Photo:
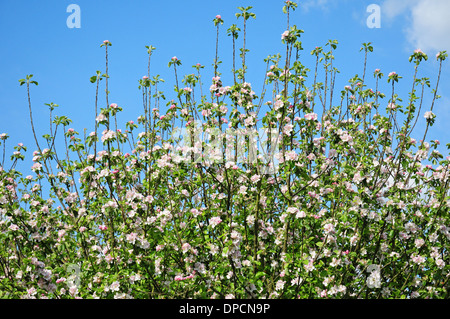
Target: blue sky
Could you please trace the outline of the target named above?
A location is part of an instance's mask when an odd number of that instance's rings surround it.
[[[255,92],[259,95],[265,69],[264,59],[269,55],[284,52],[280,34],[286,29],[286,16],[282,13],[283,0],[182,1],[178,0],[166,1],[64,0],[16,1],[0,0],[0,34],[2,41],[0,48],[0,133],[8,133],[7,154],[12,154],[13,146],[21,142],[28,147],[26,162],[17,167],[26,174],[31,166],[31,154],[35,147],[29,120],[25,86],[20,87],[18,80],[31,73],[40,85],[31,89],[34,120],[39,137],[48,132],[48,109],[43,104],[52,102],[61,105],[54,114],[68,116],[74,123],[70,126],[81,133],[86,126],[88,133],[93,131],[95,87],[88,79],[98,70],[105,71],[104,50],[100,45],[104,39],[110,40],[113,46],[109,48],[110,100],[124,108],[119,117],[119,126],[125,129],[125,121],[135,120],[143,113],[141,93],[138,89],[138,80],[147,73],[147,60],[146,45],[153,45],[156,49],[152,56],[151,76],[158,74],[166,81],[159,87],[169,99],[175,98],[173,91],[174,73],[167,65],[172,56],[177,56],[182,62],[179,78],[194,71],[191,66],[198,63],[206,66],[202,73],[205,92],[211,83],[216,31],[212,20],[219,13],[225,23],[220,26],[219,58],[223,63],[219,71],[223,73],[224,85],[231,85],[232,41],[225,33],[231,24],[237,24],[242,30],[242,21],[235,18],[238,6],[252,6],[257,19],[248,20],[247,47],[250,51],[247,55],[248,69],[246,80],[253,85]],[[309,53],[316,46],[322,46],[330,39],[338,40],[339,44],[335,54],[335,65],[341,72],[338,76],[337,93],[355,73],[362,75],[364,54],[359,51],[363,42],[372,42],[375,51],[369,55],[367,70],[367,84],[374,87],[372,72],[378,67],[386,75],[393,70],[404,77],[396,89],[406,102],[411,84],[413,65],[407,61],[414,49],[420,48],[429,55],[429,60],[421,66],[419,77],[427,76],[435,84],[438,66],[434,56],[438,50],[450,50],[449,32],[450,28],[446,15],[450,10],[450,1],[442,0],[303,0],[290,18],[290,24],[304,30],[302,63],[314,69],[314,59]],[[433,109],[438,118],[427,138],[449,143],[447,124],[450,120],[449,61],[445,61],[439,91],[442,96]],[[381,28],[369,28],[366,23],[369,14],[366,10],[371,3],[381,7]],[[81,12],[81,28],[68,28],[66,21],[70,14],[66,10],[71,3],[79,5]],[[422,137],[424,128],[423,113],[429,109],[429,98],[429,90],[414,136]],[[388,94],[390,88],[384,79],[380,90]],[[99,106],[104,107],[106,102],[101,94]],[[238,48],[242,46],[242,35],[237,41]]]

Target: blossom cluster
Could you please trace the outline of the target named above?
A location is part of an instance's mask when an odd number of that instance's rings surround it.
[[[144,98],[144,113],[137,122],[129,121],[123,131],[114,123],[123,107],[115,103],[95,115],[96,129],[82,141],[74,128],[66,128],[69,122],[57,122],[64,127],[65,156],[58,156],[54,143],[33,152],[32,175],[22,177],[20,172],[0,166],[0,240],[1,246],[0,291],[2,297],[13,298],[448,298],[450,234],[448,184],[450,180],[450,158],[438,152],[439,141],[415,140],[408,126],[420,115],[413,109],[414,97],[405,113],[405,126],[392,125],[400,109],[395,100],[383,101],[377,90],[365,89],[370,83],[361,79],[344,88],[342,98],[348,100],[337,107],[320,106],[320,101],[330,100],[331,90],[318,91],[303,80],[309,76],[300,60],[289,61],[281,68],[279,60],[269,56],[270,71],[266,72],[266,85],[272,89],[272,102],[263,95],[257,96],[250,83],[241,78],[226,86],[218,73],[213,76],[208,96],[195,100],[196,77],[188,76],[184,90],[175,85],[176,99],[167,101],[167,114]],[[268,138],[262,147],[252,148],[252,138],[210,134],[211,140],[194,140],[195,117],[200,119],[203,132],[261,128],[275,129],[275,140]],[[282,39],[290,50],[301,50],[295,41],[301,32],[295,28],[283,33]],[[176,123],[185,129],[187,142],[180,146],[179,135],[172,134]],[[275,163],[264,160],[276,144],[277,170],[266,170]],[[23,158],[24,145],[17,145],[11,159],[14,163]],[[331,55],[317,48],[311,53],[326,64]],[[431,126],[436,115],[431,109],[424,114],[424,125]],[[154,85],[147,75],[140,88],[145,95]],[[401,77],[392,71],[388,76],[393,91]],[[181,60],[174,56],[168,66],[181,67]],[[420,62],[426,56],[421,50],[412,55]],[[377,68],[374,83],[377,87],[382,74]],[[442,64],[447,54],[443,52],[436,57]],[[214,20],[216,26],[224,22],[218,14]],[[259,114],[259,106],[265,101],[266,110]],[[0,139],[4,144],[9,136],[2,132]],[[41,188],[46,179],[49,196]],[[166,98],[156,94],[158,105]],[[296,8],[290,0],[285,10]],[[75,276],[69,272],[74,268],[80,270]],[[105,40],[106,49],[112,44]]]

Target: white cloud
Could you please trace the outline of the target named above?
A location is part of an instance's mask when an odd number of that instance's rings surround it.
[[[404,13],[419,1],[417,0],[387,0],[382,4],[382,8],[383,16],[388,19],[392,19],[399,15]]]
[[[400,15],[406,15],[410,18],[406,20],[408,24],[404,30],[409,43],[414,49],[419,48],[428,53],[434,53],[438,51],[445,50],[450,51],[450,38],[448,35],[450,32],[450,19],[447,18],[450,11],[450,1],[446,0],[385,0],[382,6],[382,16],[391,21]]]

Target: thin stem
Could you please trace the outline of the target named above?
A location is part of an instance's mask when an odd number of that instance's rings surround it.
[[[38,142],[34,126],[32,114],[31,100],[30,93],[29,81],[27,81],[27,93],[28,99],[29,111],[31,126],[32,130],[36,145],[38,149],[40,154],[42,154],[41,149]]]
[[[218,22],[216,30],[216,40],[215,53],[214,70],[214,77],[217,77],[218,58],[218,51],[219,27],[220,24]]]
[[[245,62],[246,44],[246,20],[244,16],[243,36],[243,42],[242,59],[242,83],[245,83]]]

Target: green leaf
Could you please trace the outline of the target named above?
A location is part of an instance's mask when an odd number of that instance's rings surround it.
[[[261,271],[259,272],[255,275],[255,280],[259,279],[261,277],[266,275],[266,273]]]

